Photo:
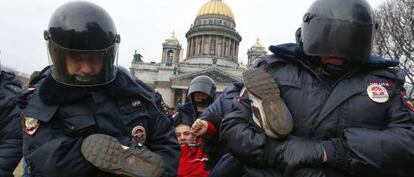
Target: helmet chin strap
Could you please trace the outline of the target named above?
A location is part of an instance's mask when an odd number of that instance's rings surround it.
[[[100,79],[99,75],[84,76],[72,75],[71,76],[73,81],[76,81],[73,83],[93,83],[99,81],[99,77]]]

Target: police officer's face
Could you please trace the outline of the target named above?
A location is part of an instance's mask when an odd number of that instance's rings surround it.
[[[190,132],[190,126],[188,125],[180,124],[182,125],[178,125],[175,129],[176,136],[180,144],[189,144],[194,142],[195,140],[195,135]]]
[[[207,108],[208,104],[206,102],[208,99],[209,98],[208,95],[202,92],[196,92],[192,94],[194,102],[198,112],[202,112]]]
[[[194,100],[197,101],[202,101],[208,99],[208,95],[202,92],[197,92],[193,93]]]
[[[85,80],[86,82],[89,77],[89,76],[93,76],[98,74],[100,71],[103,65],[103,55],[100,53],[83,54],[75,53],[71,53],[66,56],[66,65],[68,73],[68,74],[73,75],[75,76],[77,80],[81,81]]]

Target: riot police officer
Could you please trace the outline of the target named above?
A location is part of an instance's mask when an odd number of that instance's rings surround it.
[[[221,135],[222,141],[233,155],[244,164],[248,176],[371,176],[412,176],[414,160],[414,131],[413,114],[402,98],[404,81],[404,72],[392,67],[397,66],[398,62],[370,55],[376,26],[373,11],[366,0],[316,0],[305,13],[296,44],[285,44],[269,47],[273,54],[259,58],[254,69],[248,71],[243,77],[254,78],[263,83],[263,88],[275,88],[274,92],[284,100],[294,119],[294,126],[291,135],[284,139],[274,139],[267,136],[265,131],[253,123],[249,99],[241,99],[235,102],[234,110],[226,116],[221,125]],[[270,91],[258,89],[255,95],[260,95],[263,110],[270,107],[263,94]],[[277,119],[281,117],[269,114],[264,117]],[[247,79],[246,86],[256,83],[251,79]],[[279,113],[277,108],[267,113]],[[280,88],[280,93],[275,90]]]
[[[22,137],[21,128],[19,120],[19,116],[20,112],[19,108],[16,106],[18,101],[17,96],[21,91],[21,85],[20,81],[16,79],[15,74],[1,70],[1,64],[0,66],[0,150],[0,176],[9,177],[13,177],[13,172],[20,160],[22,156],[21,150],[22,142]]]
[[[23,155],[28,163],[31,176],[80,176],[112,176],[116,175],[129,176],[175,176],[179,157],[179,146],[173,132],[173,123],[160,110],[160,105],[162,101],[157,93],[137,79],[131,76],[126,70],[116,66],[118,47],[120,37],[110,16],[104,9],[92,3],[81,1],[73,1],[60,6],[53,14],[50,20],[49,27],[44,33],[52,65],[41,71],[38,81],[34,83],[35,89],[32,95],[28,96],[27,105],[23,115],[24,135]]]
[[[181,106],[177,106],[175,118],[178,118],[184,120],[192,120],[189,122],[194,122],[209,105],[213,102],[215,98],[216,86],[215,81],[209,77],[204,75],[201,75],[194,78],[190,83],[187,96],[191,101]]]

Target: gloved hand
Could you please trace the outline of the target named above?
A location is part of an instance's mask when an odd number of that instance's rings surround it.
[[[295,169],[302,167],[312,167],[318,166],[322,164],[324,160],[325,151],[321,143],[313,141],[308,140],[296,139],[286,140],[286,141],[279,145],[273,153],[275,153],[275,164],[277,169],[281,172],[283,172],[284,176],[291,176]]]

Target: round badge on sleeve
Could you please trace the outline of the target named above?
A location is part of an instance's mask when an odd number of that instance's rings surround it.
[[[367,87],[367,92],[370,99],[377,103],[384,103],[388,101],[389,97],[388,93],[385,87],[382,86],[377,84],[372,84]]]

